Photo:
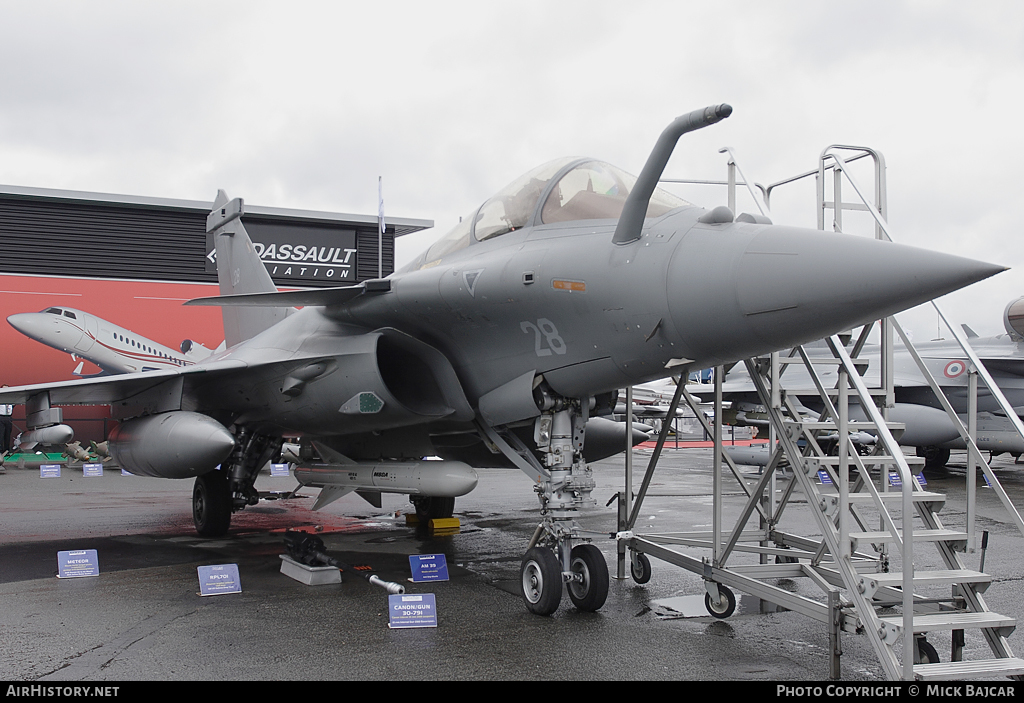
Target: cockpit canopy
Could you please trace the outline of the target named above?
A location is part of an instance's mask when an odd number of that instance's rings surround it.
[[[416,269],[476,242],[481,242],[529,226],[584,220],[615,220],[620,216],[627,197],[637,179],[606,162],[570,156],[547,163],[521,176],[500,191],[433,245],[407,269]],[[658,217],[678,207],[691,206],[688,202],[661,189],[655,189],[649,204],[646,217]]]
[[[1024,297],[1011,301],[1004,310],[1004,327],[1008,335],[1015,341],[1019,341],[1024,340]]]

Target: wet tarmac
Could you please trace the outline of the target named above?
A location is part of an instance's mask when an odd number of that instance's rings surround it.
[[[296,499],[266,502],[235,515],[227,538],[206,541],[193,532],[190,503],[192,482],[125,476],[108,469],[102,477],[83,478],[80,469],[65,468],[60,478],[41,479],[37,470],[10,469],[0,477],[0,633],[0,681],[292,680],[704,680],[825,681],[828,676],[828,633],[822,624],[792,612],[762,613],[757,600],[744,597],[735,615],[719,621],[686,605],[704,597],[701,577],[653,559],[653,579],[644,586],[615,578],[615,543],[608,538],[594,540],[606,556],[613,577],[607,604],[596,613],[578,613],[566,596],[553,617],[528,614],[519,592],[519,562],[539,517],[538,503],[529,480],[516,470],[483,470],[478,489],[456,502],[461,532],[438,538],[406,525],[404,513],[412,509],[404,496],[384,495],[381,510],[350,494],[316,514],[310,511],[315,491],[304,489]],[[386,592],[347,572],[341,585],[306,586],[279,573],[285,528],[316,525],[330,555],[352,564],[369,566],[382,579],[402,582],[410,593],[434,593],[437,605],[437,628],[390,630]],[[667,450],[638,523],[638,531],[665,532],[708,526],[711,521],[710,449]],[[979,489],[979,528],[991,531],[985,569],[996,578],[985,597],[994,611],[1023,616],[1024,541],[990,490]],[[604,534],[615,530],[615,505],[604,505],[622,486],[622,457],[595,464],[597,506],[580,520],[585,529]],[[929,489],[949,496],[941,517],[948,527],[961,525],[965,514],[963,455],[954,455],[948,471],[929,475]],[[882,671],[865,637],[843,634],[842,677],[847,680],[882,680]],[[200,597],[197,567],[218,564],[238,564],[242,593]],[[96,548],[101,574],[89,578],[57,579],[57,551]],[[445,553],[450,580],[432,583],[410,583],[409,555]],[[996,470],[1016,505],[1024,505],[1024,467],[997,457]],[[791,506],[791,518],[809,534],[816,534],[810,513],[798,502]],[[294,480],[263,475],[256,485],[262,491],[288,491]],[[635,453],[637,484],[651,452],[638,449]],[[938,557],[922,548],[915,559],[919,569]],[[967,655],[984,646],[981,636],[968,634]],[[733,482],[726,505],[740,505],[741,491]],[[933,641],[944,661],[948,658],[948,638]],[[977,567],[980,552],[963,556],[968,567]],[[814,588],[801,581],[782,586],[797,591]],[[1016,652],[1022,650],[1017,633],[1008,638]]]

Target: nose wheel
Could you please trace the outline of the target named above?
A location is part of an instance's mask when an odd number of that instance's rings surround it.
[[[532,613],[540,615],[551,615],[558,609],[562,596],[563,583],[567,583],[570,600],[580,611],[591,612],[601,609],[607,598],[610,579],[606,562],[600,550],[592,544],[580,544],[570,550],[570,571],[564,575],[560,562],[552,549],[540,546],[533,547],[524,556],[521,566],[522,591],[525,604]]]
[[[568,582],[568,591],[571,600],[580,611],[592,612],[602,608],[608,595],[609,579],[607,565],[599,549],[591,544],[581,544],[571,549],[570,564],[573,580]]]
[[[561,568],[557,559],[551,550],[543,547],[533,547],[525,554],[521,567],[521,577],[524,601],[531,612],[540,615],[550,615],[558,609],[561,600],[562,590]]]

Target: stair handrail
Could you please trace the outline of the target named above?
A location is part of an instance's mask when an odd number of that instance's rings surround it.
[[[919,368],[936,394],[948,415],[991,484],[1017,525],[1020,532],[1024,536],[1024,521],[1006,494],[991,468],[982,456],[974,441],[931,374],[909,339],[893,316],[892,321]],[[947,327],[966,356],[1019,435],[1024,441],[1024,424],[1019,417],[976,353],[967,341],[964,333],[952,324],[936,300],[931,300],[931,304]],[[834,149],[843,147],[832,146],[823,151],[822,158],[831,157],[863,203],[868,206],[868,202],[856,181],[848,171],[846,162]],[[893,238],[887,224],[875,208],[867,207],[886,240],[892,242]],[[973,535],[973,525],[968,525],[969,530]],[[969,471],[968,480],[974,478]]]
[[[874,402],[861,376],[857,371],[849,354],[836,334],[827,339],[828,346],[846,371],[848,382],[856,392],[862,408],[879,431],[877,436],[893,459],[900,475],[903,523],[903,542],[901,552],[902,566],[903,628],[903,672],[905,680],[913,680],[914,641],[913,624],[913,603],[914,599],[913,580],[914,573],[913,556],[914,543],[913,536],[913,509],[912,492],[916,478],[912,475],[904,454]],[[883,468],[883,481],[889,470]],[[841,505],[841,510],[848,510],[848,505]],[[841,535],[845,540],[850,535]]]

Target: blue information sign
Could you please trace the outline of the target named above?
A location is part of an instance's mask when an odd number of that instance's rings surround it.
[[[285,477],[289,476],[289,463],[271,463],[271,476],[280,477]]]
[[[436,627],[437,621],[436,603],[434,594],[419,594],[389,595],[389,627],[394,629]]]
[[[198,572],[200,584],[200,596],[217,595],[241,592],[240,583],[237,564],[226,564],[224,565],[202,566],[198,567]]]
[[[449,579],[447,569],[445,554],[433,554],[431,555],[410,555],[409,559],[412,575],[413,582],[437,581],[446,581]]]
[[[59,464],[44,464],[40,466],[40,478],[59,478],[61,465]]]
[[[103,474],[103,467],[102,463],[87,463],[83,465],[83,473],[84,477],[101,477]]]
[[[900,476],[897,472],[889,472],[889,485],[893,487],[902,487],[902,482]],[[915,476],[922,487],[927,485],[927,482],[924,477],[922,472]]]
[[[822,469],[817,471],[818,480],[820,484],[827,485],[833,484],[831,478],[826,470]]]
[[[99,572],[97,553],[96,549],[82,550],[58,551],[58,578],[69,578],[97,576]]]

